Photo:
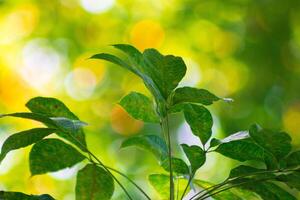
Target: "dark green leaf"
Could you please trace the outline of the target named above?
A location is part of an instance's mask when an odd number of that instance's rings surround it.
[[[161,199],[162,200],[169,200],[169,185],[170,187],[169,181],[170,179],[168,175],[160,174],[152,174],[150,175],[149,175],[148,179],[150,183],[158,194],[160,195]],[[183,179],[179,179],[178,181],[179,183],[179,189],[178,196],[180,197],[184,190],[187,183],[187,180]],[[187,191],[187,192],[189,191],[189,187]]]
[[[204,144],[208,141],[211,136],[212,133],[213,119],[210,113],[205,107],[198,105],[193,104],[189,104],[184,107],[184,114],[185,118],[191,129],[194,135],[198,136],[203,144]]]
[[[294,152],[287,156],[289,157],[286,158],[287,166],[290,167],[296,167],[300,166],[300,151],[295,151],[297,152]]]
[[[141,77],[139,72],[134,68],[127,63],[121,59],[113,55],[105,53],[99,53],[101,54],[96,54],[91,57],[91,59],[100,59],[105,60],[120,66],[128,70]]]
[[[160,92],[165,99],[167,99],[171,93],[177,86],[178,84],[184,76],[186,72],[186,67],[184,62],[181,57],[176,57],[172,55],[168,55],[164,56],[154,49],[146,49],[143,53],[144,62],[143,67],[145,74],[149,76],[153,81]]]
[[[0,157],[0,163],[5,158],[6,154],[12,150],[13,150],[25,147],[35,143],[41,140],[45,137],[56,131],[56,129],[42,128],[35,128],[33,129],[32,129],[20,132],[12,135],[7,138],[2,146]]]
[[[182,160],[178,158],[174,158],[173,156],[172,161],[172,171],[178,174],[189,174],[189,169],[186,163]],[[161,165],[166,171],[170,171],[169,168],[169,160],[167,157],[161,164]]]
[[[200,89],[189,87],[183,87],[181,88],[177,88],[175,91],[173,98],[173,105],[183,103],[199,103],[205,105],[210,105],[215,101],[217,101],[221,99],[208,91],[204,89]]]
[[[258,125],[254,125],[250,127],[249,133],[250,135],[256,143],[271,153],[279,160],[286,156],[291,150],[291,138],[287,133],[281,132],[277,132],[265,129],[262,129],[257,126]]]
[[[154,110],[154,106],[151,100],[146,96],[140,93],[134,92],[132,92],[121,99],[120,104],[133,118],[147,122],[155,122],[155,123],[159,122],[159,119],[157,115]]]
[[[300,172],[299,172],[296,171],[286,175],[282,175],[278,176],[278,180],[286,183],[289,187],[294,188],[295,188],[300,191]]]
[[[26,103],[26,106],[31,112],[36,113],[43,115],[47,117],[62,117],[75,120],[79,120],[79,118],[68,109],[63,102],[59,101],[58,99],[46,97],[36,97],[34,98],[33,98]]]
[[[222,154],[223,155],[228,157],[234,159],[241,161],[253,160],[265,162],[269,168],[272,168],[272,166],[276,165],[276,161],[272,155],[264,150],[264,149],[256,144],[249,138],[249,139],[236,140],[221,144],[217,147],[215,151]]]
[[[32,175],[36,175],[45,173],[49,172],[53,172],[69,167],[71,167],[86,158],[74,148],[62,141],[57,139],[45,139],[36,143],[31,150],[29,158],[30,164],[30,170]]]
[[[42,97],[35,97],[29,101],[26,105],[30,110],[34,113],[40,114],[50,118],[55,122],[55,126],[58,126],[62,131],[56,132],[59,136],[66,139],[79,147],[81,150],[86,151],[86,143],[84,131],[80,127],[84,125],[79,122],[79,118],[74,114],[66,107],[64,103],[59,100],[54,98]],[[45,124],[51,128],[54,126],[47,124]]]
[[[4,114],[0,115],[0,118],[5,117],[14,117],[26,119],[29,119],[37,121],[47,125],[48,126],[50,126],[55,127],[55,123],[49,118],[45,116],[35,113],[23,112],[18,113]]]
[[[249,190],[256,193],[264,200],[296,200],[296,198],[286,191],[284,190],[280,187],[273,183],[269,182],[260,182],[254,181],[247,184],[242,187],[243,188]]]
[[[239,177],[243,176],[242,177],[255,174],[257,173],[259,175],[263,175],[262,171],[263,172],[267,170],[259,169],[253,167],[242,165],[239,166],[231,170],[229,177],[230,178]],[[259,174],[260,173],[262,174]]]
[[[186,144],[181,144],[182,147],[184,152],[188,159],[191,165],[191,170],[193,175],[196,171],[198,169],[204,164],[206,160],[206,156],[204,151],[198,146],[195,145],[189,146]]]
[[[142,64],[143,60],[142,53],[134,47],[130,45],[126,44],[116,44],[112,46],[122,51],[128,55],[129,57],[129,59],[131,63],[132,64],[137,68]],[[141,70],[140,68],[139,70]]]
[[[54,200],[54,198],[47,194],[39,195],[30,195],[24,194],[20,192],[12,192],[0,191],[0,200]]]
[[[167,157],[168,151],[166,143],[165,143],[161,137],[154,135],[144,135],[140,136],[137,136],[129,138],[122,142],[121,148],[132,146],[136,146],[142,149],[149,151],[154,154],[157,158],[157,159],[161,161],[165,159]]]
[[[89,164],[86,166],[78,172],[77,178],[76,189],[76,200],[110,200],[114,192],[114,182],[112,176],[105,170],[101,167],[91,164]]]

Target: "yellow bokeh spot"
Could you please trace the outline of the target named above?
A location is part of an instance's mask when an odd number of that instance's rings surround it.
[[[237,48],[239,44],[239,40],[237,36],[233,33],[224,31],[218,31],[215,38],[214,39],[213,46],[215,54],[220,58],[227,57],[225,56],[230,56]]]
[[[88,54],[82,54],[82,55],[78,57],[75,61],[73,65],[76,68],[86,68],[90,70],[95,74],[97,81],[98,82],[99,82],[103,79],[105,74],[106,68],[104,64],[104,63],[99,60],[95,59],[87,59],[92,55]]]
[[[16,110],[20,109],[23,110],[24,108],[24,102],[25,102],[29,99],[32,94],[32,90],[28,87],[24,83],[20,78],[9,71],[3,70],[4,71],[0,71],[0,98],[2,102],[5,106],[11,110]]]
[[[296,146],[300,145],[300,109],[300,105],[295,105],[288,108],[288,109],[284,114],[283,118],[284,126],[285,130],[290,133],[293,139],[292,141]]]
[[[113,109],[111,115],[111,123],[113,130],[120,134],[125,136],[129,136],[135,134],[139,132],[143,126],[143,122],[138,120],[133,119],[120,105],[116,105]]]
[[[205,52],[210,52],[214,51],[214,46],[215,40],[220,34],[220,28],[211,22],[206,20],[199,20],[199,21],[192,25],[189,31],[192,38],[194,38],[195,42],[195,45]]]
[[[247,83],[248,79],[249,72],[247,66],[246,66],[242,63],[230,58],[231,59],[226,59],[221,62],[220,67],[220,69],[227,78],[229,87],[228,86],[228,91],[227,95],[230,95],[238,91],[243,88],[243,86]]]
[[[149,20],[144,20],[135,24],[132,29],[130,35],[130,40],[132,44],[138,48],[138,49],[143,50],[147,48],[158,48],[162,43],[164,39],[165,34],[163,29],[159,23],[155,21]]]
[[[23,5],[16,8],[0,19],[0,44],[9,44],[23,38],[24,37],[29,35],[34,29],[38,22],[39,15],[39,11],[36,7],[36,6],[29,4],[25,4],[27,5]]]

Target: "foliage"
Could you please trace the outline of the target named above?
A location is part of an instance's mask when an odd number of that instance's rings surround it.
[[[297,199],[278,183],[283,183],[294,189],[300,190],[300,151],[291,152],[291,138],[287,133],[265,129],[256,124],[251,126],[248,131],[243,131],[229,136],[223,139],[212,138],[213,117],[206,106],[223,99],[206,90],[188,87],[177,87],[186,72],[186,66],[182,58],[171,55],[163,55],[154,49],[147,49],[142,53],[130,45],[119,44],[113,46],[125,53],[129,57],[128,61],[107,53],[96,54],[90,58],[107,60],[128,70],[140,77],[152,95],[153,100],[143,94],[133,92],[126,96],[120,101],[120,105],[133,117],[146,122],[159,123],[162,131],[161,135],[142,135],[129,138],[122,143],[121,148],[136,146],[154,154],[162,168],[167,172],[163,174],[149,174],[150,183],[163,199],[183,198],[196,185],[204,189],[196,192],[189,200],[202,200],[212,196],[218,199],[243,199],[247,198],[271,200],[282,199]],[[147,199],[151,199],[140,186],[124,174],[115,169],[108,167],[88,149],[83,128],[86,124],[75,115],[60,101],[53,98],[37,97],[30,100],[26,105],[31,112],[5,114],[0,117],[14,117],[30,119],[43,123],[47,128],[37,128],[21,132],[11,136],[5,141],[1,151],[1,161],[11,151],[33,144],[29,158],[31,175],[37,175],[60,170],[74,165],[81,162],[88,163],[77,173],[76,192],[76,199],[80,200],[91,199],[111,199],[115,189],[115,183],[122,189],[129,199],[133,199],[132,195],[111,172],[115,172],[127,178]],[[241,162],[248,161],[254,161],[255,165],[241,165],[231,170],[229,177],[217,185],[193,178],[196,172],[205,162],[208,154],[214,152],[218,153]],[[173,156],[169,119],[169,115],[175,112],[182,112],[194,135],[198,137],[203,146],[190,146],[186,144],[181,144],[182,149],[189,161],[189,165],[180,158]],[[23,199],[52,199],[48,196],[33,196],[16,193],[2,192],[3,199],[14,199],[16,195],[21,195]],[[49,138],[54,132],[59,138]]]

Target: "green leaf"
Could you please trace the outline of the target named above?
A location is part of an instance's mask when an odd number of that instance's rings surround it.
[[[196,171],[198,169],[205,163],[206,159],[206,155],[204,151],[198,146],[195,145],[189,146],[186,144],[181,144],[182,147],[184,152],[188,159],[191,165],[191,170],[193,175]]]
[[[113,55],[105,53],[99,53],[101,54],[96,54],[89,58],[92,59],[100,59],[105,60],[120,66],[126,69],[139,76],[140,77],[141,77],[140,73],[134,68],[127,63],[121,59]]]
[[[265,129],[260,128],[256,125],[252,125],[249,131],[250,136],[251,136],[256,143],[271,153],[279,160],[286,156],[291,150],[291,138],[287,133],[281,132],[277,132]]]
[[[50,118],[51,117],[62,117],[70,119],[79,120],[79,118],[68,109],[63,102],[59,101],[58,99],[46,97],[36,97],[34,98],[33,98],[26,103],[26,106],[31,112],[43,115]]]
[[[288,156],[286,159],[287,165],[289,167],[296,167],[300,166],[300,151],[295,151],[297,152],[293,152],[289,155]]]
[[[241,131],[230,135],[227,137],[220,140],[218,139],[213,138],[210,143],[210,147],[214,147],[224,143],[227,143],[233,141],[245,139],[250,137],[248,131]]]
[[[132,92],[121,99],[120,104],[133,118],[147,122],[152,122],[156,123],[160,121],[157,115],[154,110],[154,106],[151,100],[146,96],[140,93],[134,92]]]
[[[172,157],[172,170],[174,173],[187,175],[188,173],[189,175],[189,169],[186,163],[182,160],[181,159]],[[169,160],[167,157],[161,164],[161,165],[165,170],[169,172],[170,171],[169,164]]]
[[[286,183],[289,187],[294,188],[300,191],[300,172],[299,172],[296,171],[286,175],[282,175],[278,176],[277,180],[281,181]]]
[[[26,119],[34,120],[42,123],[48,126],[50,126],[55,127],[55,123],[49,118],[45,116],[35,113],[25,112],[24,112],[19,112],[21,113],[16,113],[4,114],[0,115],[0,118],[5,117],[14,117]]]
[[[81,150],[86,151],[86,143],[84,131],[81,128],[84,124],[79,122],[79,118],[69,110],[65,104],[59,100],[54,98],[42,97],[36,97],[28,101],[26,105],[30,111],[31,110],[34,113],[40,114],[50,118],[55,122],[55,126],[57,126],[63,131],[57,132],[57,135],[71,142],[80,148]],[[46,124],[48,127],[53,128],[53,127]]]
[[[272,155],[264,150],[264,149],[256,144],[249,138],[248,139],[236,140],[221,144],[215,149],[215,151],[223,155],[236,160],[243,162],[243,161],[252,160],[261,161],[266,163],[269,168],[272,168],[272,166],[276,165],[276,161]]]
[[[0,199],[3,200],[54,200],[54,198],[47,194],[37,195],[29,195],[19,192],[12,192],[0,191]]]
[[[55,132],[56,130],[57,129],[41,128],[36,128],[32,129],[20,132],[12,135],[8,137],[5,141],[2,146],[0,157],[0,164],[5,157],[7,153],[13,150],[25,147],[35,143],[41,140],[45,137]]]
[[[101,167],[91,164],[89,164],[86,166],[78,172],[77,178],[76,189],[76,200],[110,200],[114,192],[114,182],[112,176],[105,170]]]
[[[189,104],[184,107],[184,114],[185,118],[191,129],[194,135],[198,136],[200,139],[203,145],[208,141],[211,136],[212,133],[213,119],[210,113],[205,107],[198,105],[193,104]]]
[[[259,169],[249,166],[241,165],[231,170],[229,177],[229,178],[233,178],[243,176],[243,177],[246,176],[251,175],[257,173],[262,173],[257,175],[263,175],[262,171],[263,172],[267,170]]]
[[[273,183],[269,182],[260,182],[254,181],[247,184],[242,187],[243,188],[249,190],[256,193],[264,200],[296,200],[296,198],[286,191],[280,187]]]
[[[86,158],[73,147],[58,139],[45,139],[36,143],[31,150],[29,157],[31,174],[34,175],[43,174],[49,172],[53,172],[69,167],[71,167],[79,162],[83,161]]]
[[[153,174],[149,175],[148,179],[150,183],[157,193],[160,195],[161,199],[162,200],[168,200],[169,198],[169,186],[170,188],[169,179],[170,179],[168,175],[160,174]],[[180,197],[184,190],[187,183],[187,180],[183,179],[179,179],[178,181],[179,183],[179,187],[178,196]],[[188,189],[187,193],[189,191]]]
[[[183,103],[199,103],[205,105],[210,105],[215,101],[217,101],[221,99],[208,91],[204,89],[200,89],[189,87],[183,87],[181,88],[177,88],[175,91],[172,101],[173,103],[172,102],[173,105]]]
[[[167,99],[171,93],[177,86],[178,84],[184,76],[186,72],[186,67],[184,62],[181,57],[176,57],[172,55],[168,55],[164,56],[154,49],[146,49],[143,53],[143,67],[145,74],[149,76],[153,81],[163,97]]]
[[[114,44],[112,46],[122,51],[128,55],[130,60],[131,64],[135,65],[136,69],[137,68],[142,64],[143,60],[142,53],[134,47],[130,45],[126,44]],[[141,70],[140,68],[139,70]]]
[[[140,136],[137,136],[129,138],[122,142],[121,148],[132,146],[136,146],[140,148],[148,151],[152,153],[156,156],[159,161],[162,161],[167,157],[168,153],[167,145],[161,137],[154,135],[144,135]]]

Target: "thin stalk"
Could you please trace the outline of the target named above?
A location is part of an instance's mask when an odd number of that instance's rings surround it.
[[[144,194],[145,197],[149,200],[151,200],[151,198],[145,193],[143,189],[139,186],[132,180],[126,175],[123,173],[113,168],[106,166],[107,168],[117,173],[125,178],[137,188],[140,192]]]
[[[162,129],[163,133],[167,139],[168,152],[169,168],[170,173],[169,171],[170,181],[169,179],[170,185],[170,200],[174,200],[174,184],[173,177],[172,160],[172,152],[171,141],[169,129],[168,114],[167,112],[166,117],[162,118]]]
[[[205,195],[210,195],[208,194],[222,187],[227,184],[231,184],[230,183],[241,178],[249,177],[250,176],[262,174],[269,173],[284,173],[293,171],[297,171],[293,169],[288,169],[286,170],[273,170],[269,171],[267,170],[263,171],[255,172],[251,174],[248,174],[240,176],[230,179],[228,179],[221,183],[210,187],[199,192],[189,199],[191,200],[195,198],[197,196],[204,192],[205,192],[204,194],[199,197],[197,198],[199,198]],[[259,179],[262,180],[264,179]]]
[[[179,184],[180,180],[181,179],[177,178],[177,184],[176,182],[177,186],[176,192],[177,190],[176,195],[176,200],[178,200],[179,196]]]
[[[115,177],[103,163],[90,151],[89,150],[85,145],[81,144],[81,142],[71,134],[67,133],[70,136],[80,144],[80,145],[89,155],[89,157],[93,157],[98,163],[99,164],[106,170],[117,183],[121,188],[129,199],[132,200],[133,200],[131,196],[130,196],[128,192],[118,179]]]
[[[182,200],[183,199],[186,192],[188,188],[188,187],[190,184],[193,178],[195,173],[194,173],[190,176],[189,177],[188,182],[186,186],[182,195],[181,196],[180,200]]]
[[[197,196],[204,192],[207,192],[204,194],[206,194],[215,190],[227,184],[228,183],[230,182],[227,180],[224,181],[224,182],[214,185],[200,191],[191,197],[190,200],[192,200]]]
[[[223,192],[232,188],[236,187],[250,183],[253,183],[262,181],[271,180],[275,178],[264,178],[266,179],[252,180],[248,181],[232,185],[227,187],[215,192],[210,194],[206,194],[202,195],[196,199],[194,200],[204,200],[209,197],[211,197],[219,193]]]

